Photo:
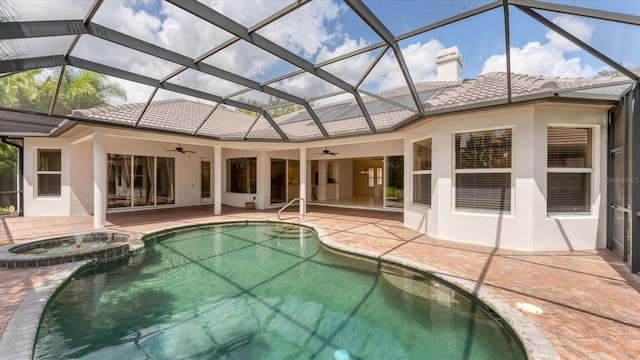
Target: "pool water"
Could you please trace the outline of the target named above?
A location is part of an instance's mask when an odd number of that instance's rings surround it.
[[[381,269],[377,265],[331,253],[321,248],[314,231],[304,228],[283,234],[268,223],[240,223],[185,230],[159,236],[147,243],[145,251],[123,260],[101,266],[70,281],[49,303],[42,320],[35,348],[35,358],[140,359],[499,359],[526,359],[517,341],[495,321],[463,296],[427,279],[412,279],[393,269]]]

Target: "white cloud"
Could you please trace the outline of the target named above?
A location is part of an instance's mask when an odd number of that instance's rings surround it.
[[[510,47],[511,67],[513,73],[566,77],[590,77],[596,74],[595,70],[588,64],[584,64],[579,57],[569,57],[568,53],[580,50],[580,48],[560,35],[550,30],[544,35],[548,42],[531,41],[521,48],[515,47]],[[552,20],[558,25],[585,42],[589,41],[593,33],[593,27],[584,21],[572,16],[562,15]],[[497,54],[489,57],[483,64],[482,73],[506,70],[506,54]]]
[[[178,8],[163,2],[159,13],[151,13],[152,9],[145,10],[141,9],[134,10],[126,0],[113,0],[104,2],[93,21],[99,24],[142,40],[191,57],[196,57],[210,50],[222,42],[230,38],[230,34]]]
[[[154,7],[157,3],[134,2],[130,0],[112,0],[103,2],[94,22],[148,42],[191,57],[197,57],[230,38],[230,34],[168,3],[162,3],[161,7]],[[351,37],[345,24],[340,24],[341,16],[346,13],[346,6],[333,0],[310,2],[262,29],[258,32],[278,44],[312,61],[321,61],[345,54],[369,45],[365,39]],[[71,55],[158,79],[163,78],[176,68],[174,64],[91,37],[84,37]],[[274,56],[241,41],[203,61],[248,78],[268,78],[282,62]],[[252,25],[289,3],[257,0],[251,2],[247,1],[211,2],[207,5],[246,26]],[[435,53],[444,47],[438,40],[431,40],[426,43],[411,43],[402,50],[414,81],[423,81],[435,78]],[[385,55],[366,80],[367,90],[380,91],[407,85],[394,56]],[[272,85],[297,96],[309,98],[337,91],[336,87],[310,74],[303,74]],[[378,52],[372,51],[326,67],[327,71],[348,82],[354,84],[374,60]],[[186,72],[169,81],[207,91],[214,91],[202,84],[211,83],[209,75],[205,81],[198,76],[187,76]],[[146,91],[143,96],[129,84],[123,83],[124,88],[131,90],[129,102],[146,101]],[[229,94],[216,87],[215,94],[223,96]]]
[[[370,65],[374,58],[374,54],[368,53],[364,53],[345,60],[326,65],[322,68],[349,83],[353,84],[358,81],[364,72]],[[342,44],[331,50],[325,45],[320,50],[317,56],[318,62],[322,62],[364,47],[368,44],[362,39],[357,40],[352,39],[347,36],[343,40]]]
[[[414,82],[418,82],[430,80],[435,80],[437,67],[436,62],[436,55],[438,51],[444,49],[445,47],[438,39],[431,39],[430,41],[424,44],[420,43],[411,44],[402,50],[405,61],[411,73],[412,79]]]
[[[13,21],[39,21],[54,20],[77,19],[83,19],[94,1],[90,0],[63,0],[59,1],[43,0],[18,1],[14,0],[1,0],[4,2],[3,7],[6,12],[7,17]],[[59,10],[64,8],[64,11]]]
[[[304,98],[312,98],[329,94],[335,92],[340,91],[340,89],[321,79],[309,73],[303,73],[303,74],[291,77],[283,80],[272,85],[274,87],[294,95]]]
[[[326,25],[329,22],[337,19],[345,9],[334,1],[314,1],[305,5],[293,12],[273,23],[257,31],[262,35],[280,45],[306,58],[311,58],[329,41],[339,36],[339,34],[330,32]]]
[[[137,8],[130,0],[113,0],[104,2],[93,20],[97,23],[148,42],[191,57],[197,57],[232,37],[232,35],[170,4],[163,3],[159,13],[152,8],[139,8],[142,3],[137,3]],[[266,32],[281,42],[312,56],[330,39],[336,37],[325,26],[326,22],[336,19],[341,11],[339,5],[333,1],[320,1],[304,5],[290,16],[286,17],[269,26],[270,30]],[[82,47],[74,51],[74,55],[155,78],[163,78],[173,70],[163,62],[153,59],[148,56],[130,51],[117,51],[116,46],[106,46],[98,41],[84,41]],[[253,78],[266,73],[279,62],[277,58],[256,49],[250,45],[240,42],[219,52],[209,61],[205,60],[213,65],[249,78]],[[243,24],[254,24],[290,2],[258,1],[250,3],[246,1],[210,2],[210,7]],[[290,82],[294,88],[298,88],[311,80],[294,79]],[[316,80],[312,82],[317,85],[320,81]]]
[[[401,49],[403,57],[411,75],[413,83],[435,79],[436,75],[436,52],[446,47],[437,39],[430,39],[427,43],[415,42]],[[407,85],[398,63],[396,57],[391,55],[385,55],[370,74],[365,81],[365,86],[372,87],[371,91],[383,91]]]
[[[562,15],[553,19],[554,23],[576,37],[584,42],[588,43],[593,35],[593,27],[584,21],[569,15]],[[568,52],[581,50],[577,45],[576,45],[556,32],[549,31],[544,35],[549,41],[548,45],[560,50]]]

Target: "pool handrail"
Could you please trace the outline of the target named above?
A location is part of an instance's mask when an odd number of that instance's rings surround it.
[[[278,211],[277,216],[279,220],[287,220],[295,218],[299,221],[300,221],[300,217],[292,217],[284,219],[281,218],[281,212],[291,205],[293,203],[296,201],[300,201],[302,206],[303,206],[303,210],[300,213],[302,217],[303,221],[304,220],[305,212],[304,208],[306,207],[304,198],[298,197],[295,198],[291,200],[286,204]]]

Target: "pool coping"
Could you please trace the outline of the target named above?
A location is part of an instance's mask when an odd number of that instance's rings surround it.
[[[75,275],[87,267],[95,263],[95,260],[82,260],[65,264],[62,268],[47,277],[42,284],[29,293],[16,310],[10,319],[0,340],[0,359],[25,360],[33,358],[33,352],[40,321],[48,302],[61,286]]]
[[[493,293],[483,288],[478,288],[476,282],[467,280],[425,264],[387,253],[359,248],[333,241],[324,228],[308,221],[297,221],[258,219],[238,219],[164,227],[144,234],[139,238],[143,241],[170,231],[185,230],[213,225],[237,223],[284,223],[304,226],[315,231],[321,244],[330,250],[336,251],[346,256],[352,256],[407,268],[435,278],[474,297],[494,312],[510,326],[523,346],[528,360],[560,360],[560,355],[550,341],[536,325],[517,310]],[[95,260],[83,260],[69,263],[45,279],[41,285],[29,293],[11,317],[0,340],[0,359],[9,358],[17,360],[32,359],[40,320],[48,302],[63,284],[88,266],[95,263]]]
[[[527,358],[531,360],[559,360],[561,357],[551,342],[537,326],[530,320],[492,292],[477,286],[476,282],[464,279],[423,263],[382,252],[373,251],[355,247],[331,240],[330,236],[320,227],[313,227],[313,223],[305,221],[304,225],[312,226],[318,234],[319,240],[322,244],[330,249],[346,255],[351,255],[386,264],[399,266],[423,273],[442,281],[447,285],[453,286],[456,290],[460,290],[475,298],[497,314],[503,320],[508,324],[523,345]]]

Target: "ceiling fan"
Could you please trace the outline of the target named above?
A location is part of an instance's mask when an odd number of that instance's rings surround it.
[[[174,149],[168,149],[165,151],[176,151],[184,154],[185,153],[195,153],[194,151],[186,150],[182,147],[181,148],[181,144],[177,144],[179,145]]]
[[[334,156],[340,153],[329,151],[326,146],[325,149],[320,153],[316,153],[313,155],[321,155],[319,156],[330,155]]]

